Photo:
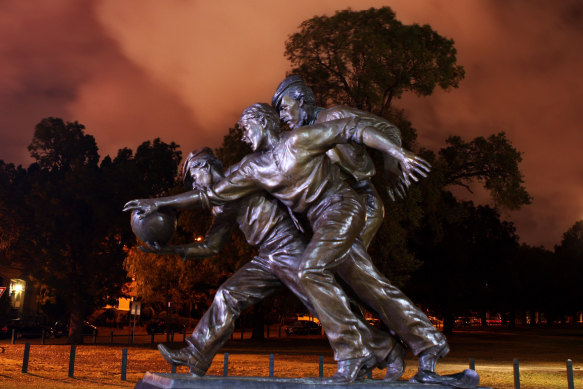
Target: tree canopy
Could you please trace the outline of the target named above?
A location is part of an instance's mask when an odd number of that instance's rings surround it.
[[[338,11],[332,16],[316,16],[301,23],[298,32],[291,35],[285,45],[285,55],[292,64],[292,73],[302,75],[313,89],[321,105],[344,104],[368,111],[381,116],[387,116],[392,101],[408,91],[424,96],[432,94],[436,86],[445,89],[456,87],[464,76],[464,68],[456,63],[456,51],[453,40],[441,36],[428,25],[406,25],[397,20],[393,11],[388,7],[360,11],[346,10]]]
[[[180,154],[175,144],[168,145],[158,140],[142,143],[134,157],[129,149],[121,150],[113,161],[107,156],[100,165],[98,150],[93,136],[85,133],[84,126],[76,122],[72,123],[56,118],[45,118],[37,125],[29,150],[36,161],[25,170],[2,163],[2,186],[9,185],[8,191],[2,191],[2,206],[11,210],[8,226],[17,230],[12,242],[4,240],[7,257],[24,265],[31,275],[56,293],[55,299],[64,303],[70,316],[70,342],[82,343],[81,322],[96,308],[112,302],[121,295],[121,288],[128,279],[122,265],[126,246],[134,238],[129,228],[128,217],[121,212],[122,205],[129,198],[147,195],[153,188],[166,190],[169,183],[174,183]]]

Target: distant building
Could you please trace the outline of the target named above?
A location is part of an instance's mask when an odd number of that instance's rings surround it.
[[[0,264],[0,286],[7,288],[1,299],[9,299],[9,308],[8,315],[11,317],[29,317],[38,315],[40,312],[40,308],[45,299],[42,292],[45,290],[39,282],[34,280],[29,276],[17,265],[11,265],[11,266]]]

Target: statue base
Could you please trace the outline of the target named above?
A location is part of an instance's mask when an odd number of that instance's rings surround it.
[[[321,388],[332,389],[361,388],[383,388],[412,389],[445,388],[445,386],[440,385],[413,383],[405,381],[401,381],[389,383],[381,380],[370,380],[368,379],[350,384],[328,384],[323,382],[323,378],[287,378],[265,377],[248,377],[230,376],[226,377],[216,376],[193,377],[187,374],[155,373],[147,372],[144,376],[142,380],[138,381],[134,389],[196,389],[200,388],[211,389],[236,388],[239,389],[298,389]],[[483,389],[488,388],[479,387]]]

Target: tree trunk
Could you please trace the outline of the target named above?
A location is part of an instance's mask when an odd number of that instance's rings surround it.
[[[530,326],[532,327],[536,327],[537,324],[536,319],[536,312],[533,310],[531,310],[530,313]]]
[[[488,325],[486,312],[484,311],[480,311],[480,315],[481,325],[485,327],[489,326]]]
[[[265,316],[262,301],[254,306],[253,311],[253,323],[252,340],[264,340],[265,338],[264,334],[265,322]]]
[[[522,326],[526,326],[530,324],[527,321],[527,311],[526,310],[522,311],[521,310]]]
[[[447,312],[444,314],[443,327],[443,334],[448,335],[452,334],[454,325],[454,316],[451,312]]]
[[[69,326],[68,343],[73,344],[83,344],[83,328],[84,312],[82,308],[80,303],[71,303],[71,310],[69,322]]]
[[[509,315],[509,319],[508,324],[509,328],[515,328],[516,326],[516,311],[514,310],[512,310]]]

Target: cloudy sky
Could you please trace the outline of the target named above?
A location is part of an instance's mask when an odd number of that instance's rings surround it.
[[[145,140],[161,137],[165,141],[176,141],[185,152],[203,145],[218,146],[228,128],[234,124],[243,108],[256,101],[270,101],[272,93],[290,66],[283,56],[284,42],[303,20],[350,7],[355,10],[389,5],[403,23],[429,24],[442,35],[454,39],[458,52],[458,62],[465,67],[466,75],[459,88],[423,98],[406,96],[395,104],[405,109],[418,132],[420,144],[438,150],[448,135],[459,134],[467,138],[505,131],[515,147],[523,153],[522,171],[534,204],[503,216],[516,223],[522,242],[551,248],[575,221],[583,219],[583,133],[580,118],[583,105],[583,3],[579,1],[527,0],[503,1],[429,0],[359,1],[331,0],[282,2],[270,0],[225,1],[169,0],[0,0],[0,160],[27,165],[31,162],[26,147],[31,141],[35,124],[48,115],[82,123],[96,139],[102,156],[115,154],[120,147],[134,148]]]

